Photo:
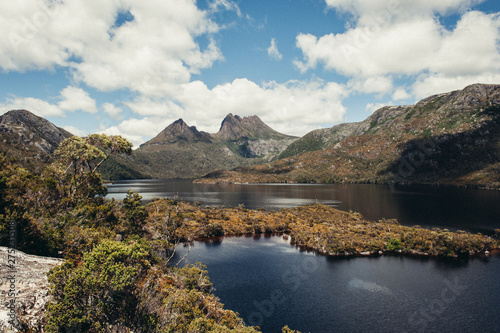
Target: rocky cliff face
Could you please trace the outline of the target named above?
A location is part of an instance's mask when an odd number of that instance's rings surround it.
[[[246,158],[262,158],[269,161],[274,159],[282,153],[290,144],[299,138],[277,132],[267,125],[257,116],[241,117],[228,114],[222,123],[219,132],[213,135],[214,138],[225,141],[230,146],[238,146],[237,153]]]
[[[22,162],[26,162],[28,159],[32,159],[44,162],[50,160],[52,154],[63,140],[74,135],[65,130],[56,126],[47,120],[37,116],[26,110],[14,110],[6,113],[0,117],[0,150],[8,155],[17,159]]]
[[[289,139],[293,137],[277,132],[263,122],[258,116],[240,117],[238,115],[234,116],[230,113],[225,118],[222,122],[219,132],[213,135],[216,138],[227,140],[236,140],[244,138],[249,139]]]
[[[26,145],[34,145],[47,154],[51,154],[63,140],[74,135],[65,130],[56,126],[47,120],[37,116],[26,110],[16,110],[14,111],[10,111],[1,116],[0,117],[0,131],[3,133],[10,134],[14,137],[17,136],[18,141],[19,141]]]

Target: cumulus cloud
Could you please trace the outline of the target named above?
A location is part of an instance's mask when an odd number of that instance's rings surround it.
[[[209,8],[210,7],[212,11],[216,11],[221,7],[225,9],[226,10],[233,11],[239,16],[237,17],[242,17],[242,14],[240,9],[238,5],[235,3],[229,0],[213,0],[210,4]]]
[[[296,46],[303,52],[303,59],[295,62],[296,67],[303,72],[322,66],[327,69],[351,78],[355,81],[374,80],[380,77],[404,77],[412,79],[419,77],[418,81],[413,88],[418,96],[421,89],[418,82],[439,77],[447,79],[449,83],[456,81],[457,85],[449,84],[448,87],[461,88],[464,82],[468,84],[477,82],[464,79],[475,79],[490,73],[500,74],[500,54],[498,48],[500,37],[500,18],[498,14],[488,14],[467,9],[481,1],[470,0],[420,1],[405,0],[391,1],[377,0],[369,1],[325,0],[328,6],[338,11],[352,14],[353,20],[344,33],[333,33],[320,36],[309,34],[299,34],[296,38]],[[448,28],[441,23],[437,15],[448,15],[458,13],[459,19],[454,27]],[[372,93],[373,87],[368,84],[363,92]],[[353,87],[359,89],[359,84]],[[396,97],[402,96],[399,92]]]
[[[417,99],[424,98],[434,94],[442,93],[465,88],[468,85],[472,83],[497,84],[500,82],[500,73],[486,73],[477,75],[455,76],[441,74],[437,73],[427,74],[423,74],[419,76],[413,86],[413,93]]]
[[[60,96],[61,100],[58,104],[59,108],[63,110],[70,111],[75,111],[79,110],[90,113],[97,113],[97,108],[95,100],[89,96],[87,92],[80,88],[78,88],[69,86],[62,90]]]
[[[80,137],[84,137],[88,135],[86,132],[73,126],[67,125],[61,127],[63,128],[72,134]]]
[[[391,74],[399,74],[413,75],[427,70],[446,73],[481,72],[500,69],[499,61],[500,57],[495,43],[499,38],[500,18],[496,15],[490,15],[479,12],[469,12],[463,16],[453,31],[446,30],[438,21],[431,17],[402,22],[381,28],[377,33],[371,33],[363,27],[358,27],[341,34],[329,34],[319,38],[309,34],[301,34],[297,36],[297,45],[304,54],[304,61],[297,63],[298,67],[304,71],[321,64],[327,69],[336,71],[346,76],[367,77]]]
[[[105,113],[109,115],[112,119],[120,119],[123,113],[123,109],[111,103],[104,103],[103,102],[102,107]]]
[[[438,1],[428,0],[421,0],[417,1],[411,0],[372,0],[368,1],[360,0],[325,0],[328,8],[333,8],[341,12],[346,12],[352,14],[354,18],[364,24],[372,20],[382,21],[397,20],[404,20],[418,16],[427,16],[436,14],[445,15],[464,12],[473,6],[485,0],[442,0]]]
[[[147,118],[154,117],[173,120],[181,118],[202,130],[214,133],[219,129],[220,122],[229,113],[237,114],[241,116],[258,115],[265,122],[276,130],[293,135],[302,135],[325,124],[341,122],[346,111],[341,102],[347,95],[347,90],[342,85],[317,79],[309,81],[290,81],[282,84],[274,82],[269,82],[259,85],[247,79],[237,79],[232,82],[220,85],[210,89],[202,81],[194,81],[182,86],[175,100],[155,99],[141,97],[126,104],[132,111]],[[144,126],[142,135],[146,136],[151,135],[151,130]],[[122,125],[121,130],[127,130]]]
[[[391,105],[393,105],[393,103],[389,101],[388,102],[376,103],[368,103],[366,106],[365,110],[371,114],[372,113],[383,107]]]
[[[50,104],[50,103],[40,99],[28,97],[15,97],[8,98],[4,103],[0,104],[0,113],[2,114],[8,111],[15,110],[24,109],[28,110],[37,115],[42,117],[59,116],[64,116],[64,111],[60,109],[57,105]]]
[[[349,82],[349,85],[353,90],[369,94],[374,93],[378,94],[383,95],[393,90],[393,81],[391,77],[383,76],[375,76],[373,77],[369,77],[365,79],[354,79]]]
[[[411,98],[411,95],[407,92],[405,88],[401,87],[400,87],[396,89],[393,94],[392,97],[393,100],[398,101],[407,99]]]
[[[89,96],[87,92],[80,88],[69,86],[60,92],[58,104],[52,104],[41,99],[26,97],[21,97],[13,96],[9,98],[2,104],[0,104],[0,112],[4,112],[17,109],[25,109],[30,111],[37,115],[44,117],[57,116],[65,116],[65,112],[81,111],[89,113],[96,113],[97,109],[95,100]]]
[[[62,6],[54,2],[48,3],[44,1],[34,0],[28,0],[12,3],[4,2],[0,3],[0,28],[2,32],[0,35],[0,67],[4,70],[24,71],[34,69],[51,69],[55,66],[60,65],[65,65],[70,52],[69,49],[62,48],[55,39],[48,40],[47,35],[54,32],[53,22],[58,19],[61,20],[66,17],[66,12],[62,10]]]
[[[145,2],[139,0],[46,2],[39,0],[28,0],[20,2],[12,3],[0,2],[0,28],[3,32],[0,36],[0,68],[6,71],[25,71],[35,69],[51,69],[57,66],[70,68],[73,78],[99,90],[110,91],[126,88],[145,94],[150,92],[148,76],[153,76],[159,86],[165,88],[163,93],[169,93],[169,86],[181,82],[189,82],[191,75],[211,66],[216,61],[222,59],[222,55],[211,35],[220,29],[210,18],[208,13],[197,8],[195,1],[189,0],[157,0]],[[232,3],[227,0],[219,0],[212,3],[217,7],[227,7]],[[117,22],[118,15],[125,13],[131,18],[124,22]],[[206,48],[202,49],[199,44],[199,40],[204,38],[208,41]],[[158,77],[155,73],[168,73]]]
[[[277,60],[281,60],[282,58],[282,54],[279,52],[275,38],[272,38],[270,47],[267,50],[268,54],[271,59]]]

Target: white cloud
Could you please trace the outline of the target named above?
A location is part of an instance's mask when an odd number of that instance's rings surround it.
[[[47,35],[52,33],[54,28],[53,25],[54,20],[65,18],[66,14],[59,3],[51,2],[48,6],[46,1],[32,0],[15,2],[0,2],[0,30],[3,32],[0,35],[0,67],[7,70],[23,71],[33,69],[51,69],[57,65],[65,65],[70,51],[58,45],[57,39],[47,40]]]
[[[272,38],[270,47],[267,50],[268,54],[271,59],[277,60],[281,60],[282,58],[282,54],[279,52],[275,38]]]
[[[296,45],[303,53],[303,59],[295,62],[295,66],[303,73],[321,66],[328,70],[334,71],[351,79],[352,88],[360,92],[370,93],[377,89],[375,85],[367,84],[371,80],[375,83],[381,78],[398,77],[412,81],[418,78],[410,91],[421,97],[421,93],[436,93],[448,87],[457,87],[482,81],[473,81],[486,77],[497,77],[500,72],[500,55],[498,44],[500,37],[500,15],[470,10],[472,6],[483,1],[469,0],[420,1],[406,0],[389,1],[381,0],[364,1],[360,0],[326,0],[327,6],[338,11],[352,14],[352,21],[343,33],[331,33],[320,37],[310,34],[299,34],[296,38]],[[403,91],[392,91],[391,83],[387,82],[378,88],[382,92],[388,92],[394,95],[395,99],[404,99],[408,97]],[[438,15],[445,15],[458,14],[459,18],[455,26],[444,26],[440,21]],[[422,82],[430,83],[429,89],[424,88]],[[432,81],[444,83],[442,87]]]
[[[413,94],[418,99],[424,98],[436,94],[462,89],[473,83],[496,84],[500,83],[500,73],[487,73],[476,75],[454,76],[432,73],[434,74],[424,74],[420,75],[413,86]]]
[[[8,111],[15,110],[24,109],[29,111],[37,115],[42,117],[59,116],[63,116],[64,112],[57,106],[40,99],[28,97],[28,98],[14,96],[14,97],[6,99],[6,103],[0,104],[0,113],[2,114]]]
[[[189,82],[192,74],[209,67],[216,61],[222,59],[222,55],[211,35],[221,29],[210,18],[208,12],[198,9],[194,0],[154,0],[145,2],[140,0],[90,1],[53,1],[48,4],[42,0],[27,0],[14,3],[0,2],[0,68],[6,71],[23,71],[35,69],[50,69],[59,66],[72,69],[74,78],[102,91],[109,91],[126,88],[146,95],[151,91],[147,84],[151,82],[149,77],[153,76],[163,93],[172,93],[169,88],[173,84]],[[133,19],[120,25],[115,24],[118,13],[128,12]],[[234,9],[238,7],[228,0],[218,0],[213,3],[217,7]],[[206,48],[202,49],[197,41],[205,39],[209,42]],[[167,73],[168,75],[157,76],[157,73]]]
[[[43,117],[58,116],[65,116],[65,112],[82,111],[90,113],[97,113],[96,101],[90,97],[89,94],[80,88],[68,86],[60,92],[59,101],[57,104],[52,104],[44,100],[30,97],[21,97],[13,96],[9,98],[2,104],[0,104],[0,112],[4,112],[17,109],[25,109],[35,114]]]
[[[382,103],[368,103],[366,106],[366,111],[370,113],[370,114],[376,111],[381,108],[386,106],[393,105],[392,102],[384,102]]]
[[[213,133],[217,132],[223,118],[229,113],[237,114],[241,116],[257,115],[270,126],[278,131],[294,135],[302,135],[327,123],[337,123],[342,121],[345,111],[341,101],[348,95],[345,87],[336,83],[326,82],[320,80],[302,81],[292,81],[282,84],[271,82],[260,85],[246,79],[237,79],[232,82],[219,85],[210,90],[202,81],[196,81],[183,85],[175,100],[165,99],[153,99],[141,98],[126,104],[130,109],[140,115],[148,117],[160,117],[164,119],[174,119],[182,118],[190,125],[195,125],[201,130]],[[147,136],[153,132],[145,126],[141,130],[142,135]]]
[[[69,86],[61,91],[60,97],[62,100],[58,104],[59,108],[63,110],[70,111],[75,111],[79,110],[90,113],[97,113],[97,108],[95,100],[91,98],[87,92],[80,88],[79,88]]]
[[[326,69],[336,71],[343,75],[364,78],[393,74],[415,74],[429,67],[433,62],[442,42],[439,34],[440,30],[438,23],[433,18],[421,19],[423,20],[408,21],[386,27],[377,33],[369,33],[362,27],[354,28],[342,34],[329,34],[319,38],[308,34],[301,34],[297,36],[297,45],[304,54],[304,60],[299,64],[302,71],[315,67],[321,63]]]
[[[117,126],[114,126],[101,130],[100,133],[108,135],[119,135],[125,138],[130,141],[133,145],[133,149],[134,149],[138,148],[140,144],[141,144],[145,141],[144,140],[143,136],[138,135],[134,135],[128,134],[126,133]]]
[[[210,8],[212,11],[216,11],[221,7],[229,11],[233,11],[239,16],[237,17],[242,17],[242,14],[240,9],[238,5],[234,2],[230,0],[213,0],[210,4]]]
[[[67,125],[66,126],[62,126],[62,128],[63,128],[72,134],[80,137],[84,137],[88,135],[90,133],[86,133],[86,132],[79,129],[73,126]]]
[[[417,1],[411,0],[372,0],[368,1],[362,0],[326,0],[327,7],[335,9],[341,12],[347,12],[353,15],[355,19],[362,23],[366,23],[370,20],[375,20],[379,22],[394,20],[404,20],[418,16],[433,16],[434,14],[447,15],[455,13],[462,13],[475,5],[485,0],[442,0],[438,1],[432,0],[421,0]]]
[[[237,114],[241,116],[257,115],[265,122],[276,130],[289,134],[302,135],[324,123],[336,123],[342,120],[345,112],[342,101],[346,94],[345,88],[339,84],[317,80],[307,81],[292,81],[282,84],[271,82],[260,85],[246,79],[237,79],[232,82],[214,87],[211,91],[207,90],[199,83],[186,90],[186,95],[181,97],[181,103],[186,110],[197,116],[206,110],[211,114],[221,119],[229,113]],[[188,98],[195,95],[189,93],[190,89],[201,92],[200,99]],[[211,130],[218,129],[218,124],[216,124]],[[297,125],[291,127],[292,123]]]
[[[82,52],[82,62],[72,65],[77,71],[77,77],[87,84],[102,90],[113,90],[123,88],[127,88],[147,95],[174,94],[173,88],[180,83],[190,82],[191,74],[198,73],[200,69],[210,67],[213,62],[222,59],[222,55],[215,42],[211,39],[206,50],[201,50],[195,39],[203,35],[209,35],[219,29],[208,17],[206,13],[199,10],[193,1],[182,0],[155,1],[146,3],[135,0],[130,2],[130,11],[135,20],[112,30],[114,38],[105,40],[101,46],[97,44],[93,47]]]
[[[365,79],[354,79],[349,82],[350,87],[356,91],[361,92],[366,94],[370,94],[375,93],[381,95],[387,94],[393,90],[393,81],[391,77],[381,76],[375,76],[373,77],[369,77]]]
[[[407,92],[405,88],[399,87],[394,92],[392,96],[392,99],[396,101],[405,100],[411,98],[411,95]]]
[[[116,126],[101,129],[101,133],[109,135],[121,135],[127,139],[137,148],[148,139],[149,139],[156,135],[176,119],[172,119],[160,117],[145,117],[141,119],[131,118],[123,121]]]
[[[113,119],[120,119],[123,113],[123,109],[111,103],[103,103],[102,106],[103,110]]]
[[[500,71],[500,54],[498,46],[498,42],[500,39],[500,15],[487,15],[483,13],[475,11],[471,11],[462,16],[453,32],[444,32],[442,42],[437,52],[433,54],[434,58],[427,66],[430,71],[446,74],[471,75],[490,72]]]
[[[183,109],[173,102],[172,100],[163,98],[149,98],[141,96],[132,101],[124,103],[131,111],[139,115],[145,116],[166,117],[174,117],[182,115]]]

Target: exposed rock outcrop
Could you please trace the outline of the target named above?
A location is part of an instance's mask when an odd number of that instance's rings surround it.
[[[1,269],[0,292],[0,330],[8,328],[9,312],[8,305],[12,299],[8,293],[14,291],[16,295],[14,302],[17,312],[20,313],[23,319],[33,324],[42,318],[45,312],[44,308],[46,303],[50,298],[49,293],[49,286],[47,278],[47,272],[52,268],[63,263],[62,259],[29,255],[19,251],[10,249],[5,247],[0,247],[0,265]]]
[[[174,122],[157,135],[157,136],[140,146],[144,147],[152,145],[160,145],[171,144],[179,142],[205,142],[209,143],[212,141],[210,134],[202,131],[198,131],[195,126],[188,126],[182,119],[178,119],[178,120]]]
[[[6,113],[0,116],[0,152],[18,161],[23,167],[34,170],[40,169],[47,163],[52,161],[53,154],[61,142],[65,139],[74,135],[65,130],[56,126],[46,119],[37,116],[26,110],[14,110]]]
[[[2,133],[3,139],[5,141],[9,139],[5,136],[10,136],[12,140],[16,140],[20,143],[26,146],[36,146],[42,153],[51,154],[56,149],[63,140],[74,135],[65,130],[56,126],[47,120],[41,117],[39,117],[26,110],[14,110],[6,113],[0,117],[0,133]]]
[[[213,135],[216,138],[227,140],[236,140],[244,138],[249,139],[289,139],[294,137],[277,132],[267,125],[257,116],[241,117],[237,115],[233,116],[230,112],[222,122],[219,132]]]

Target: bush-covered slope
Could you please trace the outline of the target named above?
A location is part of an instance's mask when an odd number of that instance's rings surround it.
[[[294,155],[277,161],[249,168],[240,168],[230,171],[211,174],[199,181],[262,182],[381,182],[472,185],[495,188],[500,186],[499,164],[500,160],[499,132],[500,124],[500,85],[486,85],[476,84],[461,90],[429,97],[412,106],[388,107],[381,108],[364,121],[346,126],[336,126],[328,130],[322,130],[310,133],[290,146],[282,155]]]

